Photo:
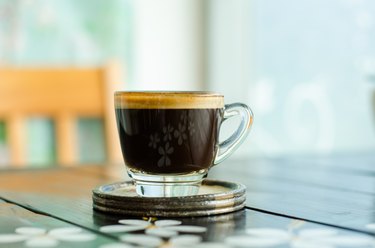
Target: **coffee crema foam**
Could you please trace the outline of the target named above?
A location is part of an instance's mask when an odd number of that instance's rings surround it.
[[[224,99],[223,95],[211,92],[115,92],[115,107],[119,109],[123,108],[130,109],[219,109],[224,107]]]

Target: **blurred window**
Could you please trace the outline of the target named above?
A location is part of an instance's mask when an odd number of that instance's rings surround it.
[[[368,0],[281,0],[223,1],[210,1],[209,31],[209,88],[227,93],[232,97],[231,101],[242,100],[250,104],[255,113],[255,118],[253,131],[245,145],[241,149],[243,155],[250,152],[255,155],[301,154],[360,152],[374,151],[375,145],[373,113],[375,107],[371,99],[374,90],[375,60],[375,2]]]

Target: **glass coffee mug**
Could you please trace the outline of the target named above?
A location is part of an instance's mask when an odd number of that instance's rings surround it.
[[[116,118],[122,151],[128,174],[134,181],[138,195],[149,197],[167,197],[193,195],[198,193],[199,187],[211,167],[223,161],[238,147],[248,134],[253,120],[253,113],[249,107],[241,103],[236,103],[224,105],[224,95],[208,92],[115,92],[115,100]],[[239,127],[227,140],[219,143],[219,133],[221,124],[227,119],[234,116],[241,116],[241,121]]]

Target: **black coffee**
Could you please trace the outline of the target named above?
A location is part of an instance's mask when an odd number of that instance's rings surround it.
[[[209,168],[212,164],[217,150],[219,129],[222,117],[223,108],[159,109],[153,108],[149,109],[143,108],[122,108],[116,107],[116,113],[118,128],[122,150],[125,162],[130,169],[142,172],[153,173],[173,174],[193,172]]]

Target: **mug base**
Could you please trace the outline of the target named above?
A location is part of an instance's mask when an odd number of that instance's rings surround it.
[[[128,174],[133,180],[136,188],[136,192],[139,196],[148,197],[177,197],[184,196],[197,195],[203,179],[206,177],[208,171],[204,170],[200,171],[189,174],[179,175],[181,174],[173,175],[155,175],[145,174],[140,172],[136,172],[128,169]]]

